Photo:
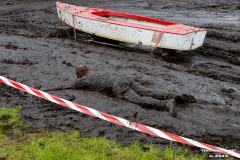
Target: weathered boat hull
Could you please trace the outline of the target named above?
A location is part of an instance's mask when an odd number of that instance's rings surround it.
[[[203,44],[206,33],[206,30],[166,21],[158,20],[146,17],[139,16],[117,12],[110,11],[93,8],[89,8],[71,5],[57,2],[57,10],[59,18],[64,22],[70,26],[78,30],[94,35],[119,41],[156,47],[169,49],[180,50],[191,50],[195,49],[199,47]]]

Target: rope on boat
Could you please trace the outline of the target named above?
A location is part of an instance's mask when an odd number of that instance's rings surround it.
[[[159,32],[159,33],[156,43],[152,52],[150,53],[153,54],[157,47],[159,45],[164,32],[163,31]]]
[[[156,49],[160,42],[164,32],[159,32],[159,34],[158,38],[154,47]]]
[[[74,39],[77,40],[76,33],[75,20],[74,14],[72,14],[72,20],[74,32]]]

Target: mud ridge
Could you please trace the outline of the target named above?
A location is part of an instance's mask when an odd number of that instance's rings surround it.
[[[2,59],[4,60],[0,60],[0,63],[9,64],[14,64],[27,65],[31,66],[32,65],[37,64],[35,63],[34,63],[28,60],[20,61],[21,62],[17,61],[10,60]]]
[[[218,40],[220,39],[222,40],[235,42],[237,42],[235,43],[240,42],[240,37],[238,36],[231,35],[227,35],[223,33],[215,31],[208,31],[207,34],[207,36],[205,37],[214,39]]]
[[[240,65],[240,59],[239,55],[240,51],[238,50],[226,50],[222,48],[217,47],[210,44],[204,44],[201,48],[197,50],[197,52],[207,56],[214,56],[222,58],[229,61],[229,62],[233,64]]]

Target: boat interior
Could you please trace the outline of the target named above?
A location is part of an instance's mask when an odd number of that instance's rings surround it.
[[[97,12],[92,12],[91,14],[99,16],[105,18],[113,20],[128,22],[133,23],[140,25],[145,25],[155,27],[162,27],[170,25],[177,24],[175,23],[166,21],[157,19],[151,18],[135,15],[118,12],[104,11],[95,11]]]

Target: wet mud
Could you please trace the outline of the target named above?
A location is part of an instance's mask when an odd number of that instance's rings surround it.
[[[195,0],[177,1],[138,0],[134,1],[112,1],[106,0],[102,1],[72,0],[66,2],[79,5],[113,10],[164,19],[198,27],[206,28],[208,32],[204,45],[187,56],[179,57],[167,61],[145,50],[131,50],[86,42],[82,39],[93,38],[85,34],[79,35],[79,41],[73,41],[72,30],[59,21],[56,11],[55,1],[19,0],[6,1],[1,0],[0,8],[0,75],[4,76],[33,87],[107,113],[183,136],[229,149],[235,149],[240,150],[240,41],[240,13],[238,0],[202,1]],[[43,127],[64,130],[78,129],[84,136],[104,136],[110,139],[114,139],[123,145],[127,145],[137,140],[144,143],[160,144],[164,146],[169,145],[169,141],[140,133],[70,110],[0,84],[0,105],[15,106],[20,103],[23,107],[22,118],[32,127],[37,129]],[[174,93],[193,95],[196,99],[196,103],[179,104],[176,109],[177,113],[176,117],[169,116],[168,112],[151,110],[105,93],[86,89],[79,90],[68,88],[78,81],[74,71],[79,64],[87,64],[90,70],[101,69],[105,71],[116,67],[115,73],[134,77],[146,87]],[[174,142],[175,147],[180,145]]]

